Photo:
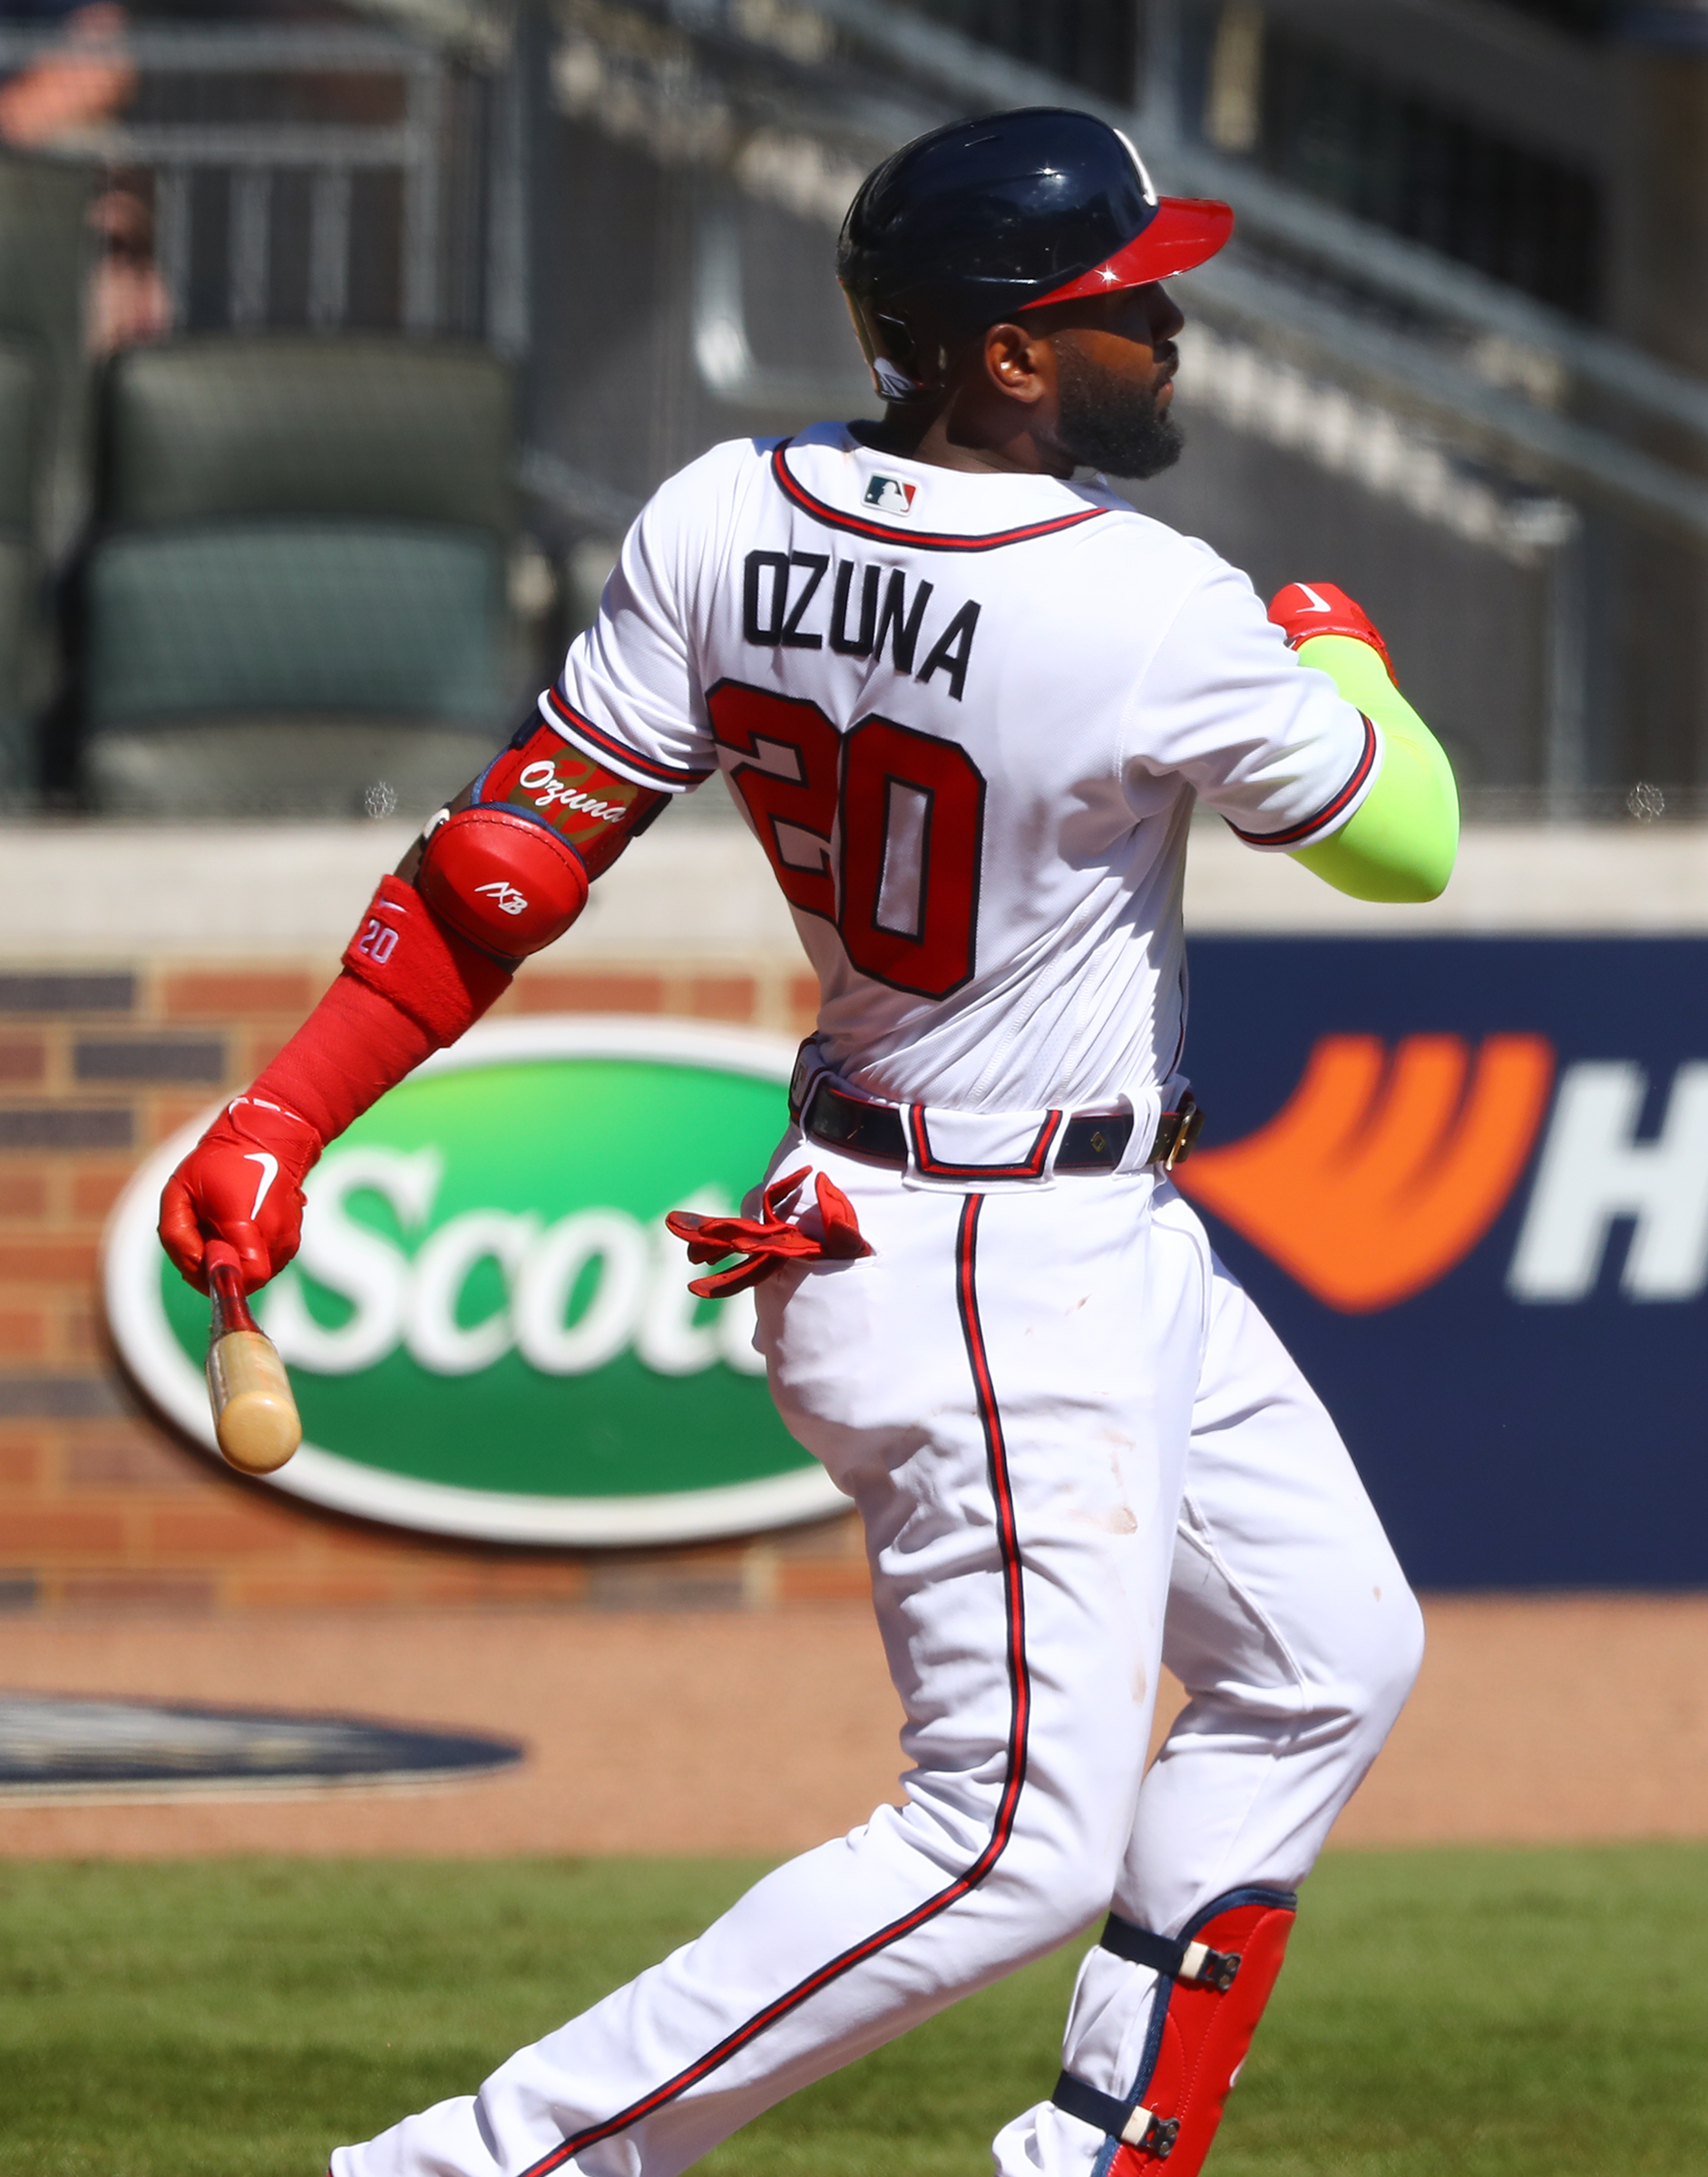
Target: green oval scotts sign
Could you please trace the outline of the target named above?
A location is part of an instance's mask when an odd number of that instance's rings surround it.
[[[629,1545],[741,1532],[826,1516],[845,1502],[776,1420],[753,1341],[752,1295],[707,1303],[688,1294],[687,1252],[662,1225],[672,1207],[729,1215],[762,1174],[785,1125],[791,1049],[776,1039],[678,1023],[566,1018],[483,1026],[421,1068],[332,1145],[311,1175],[301,1254],[259,1298],[256,1313],[288,1364],[304,1422],[305,1443],[270,1485],[350,1513],[417,1528],[523,1544]],[[182,1430],[214,1447],[203,1374],[209,1305],[170,1268],[154,1235],[161,1186],[203,1128],[199,1120],[139,1170],[114,1214],[105,1255],[107,1310],[121,1352],[142,1387]]]

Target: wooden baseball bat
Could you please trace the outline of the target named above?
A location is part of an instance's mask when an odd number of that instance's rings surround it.
[[[287,1372],[274,1346],[256,1324],[246,1300],[237,1255],[226,1243],[210,1242],[205,1257],[212,1311],[206,1368],[217,1441],[227,1463],[251,1476],[270,1473],[287,1462],[301,1442],[301,1424]]]

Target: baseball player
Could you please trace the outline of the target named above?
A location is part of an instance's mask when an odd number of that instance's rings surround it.
[[[1191,807],[1202,798],[1245,840],[1364,898],[1424,900],[1445,884],[1458,838],[1452,776],[1360,609],[1327,583],[1292,585],[1265,613],[1244,576],[1078,471],[1155,473],[1178,449],[1169,407],[1181,315],[1165,288],[1227,239],[1225,205],[1158,198],[1127,139],[1085,114],[1034,109],[937,130],[893,155],[862,185],[843,230],[838,269],[886,410],[883,422],[719,445],[663,485],[631,530],[597,617],[518,736],[378,891],[320,1008],[168,1185],[161,1236],[192,1282],[210,1235],[228,1240],[258,1285],[295,1251],[302,1178],[327,1139],[493,1001],[519,961],[567,927],[599,873],[668,801],[721,768],[790,903],[824,996],[791,1088],[792,1124],[744,1218],[673,1217],[714,1293],[750,1284],[779,1411],[860,1509],[888,1662],[905,1708],[903,1801],[765,1879],[702,1936],[459,2094],[333,2158],[334,2177],[670,2177],[777,2099],[1098,1922],[1069,2011],[1059,2084],[996,2139],[1001,2177],[1196,2172],[1281,1962],[1300,1883],[1404,1702],[1420,1656],[1420,1615],[1333,1426],[1167,1177],[1198,1122],[1186,1080],[1182,874]],[[1191,1697],[1147,1776],[1147,1733],[1165,1663]]]

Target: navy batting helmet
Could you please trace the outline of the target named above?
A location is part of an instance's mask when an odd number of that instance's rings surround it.
[[[1135,147],[1125,135],[1090,114],[1065,109],[1029,108],[939,128],[905,145],[870,174],[854,197],[841,230],[837,268],[877,389],[888,400],[919,399],[940,392],[961,349],[988,327],[1019,311],[1166,278],[1198,266],[1224,245],[1233,228],[1232,208],[1216,200],[1158,198]]]

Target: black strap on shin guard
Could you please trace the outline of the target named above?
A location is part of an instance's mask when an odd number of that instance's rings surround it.
[[[1159,2160],[1166,2160],[1173,2146],[1178,2131],[1178,2120],[1158,2118],[1135,2102],[1106,2094],[1063,2071],[1050,2097],[1054,2104],[1071,2115],[1117,2139],[1144,2150]]]
[[[1111,1913],[1100,1936],[1099,1946],[1129,1963],[1147,1967],[1171,1979],[1198,1982],[1224,1991],[1231,1986],[1241,1963],[1237,1953],[1215,1951],[1199,1941],[1167,1938],[1140,1927]]]
[[[1255,1887],[1225,1895],[1196,1915],[1180,1938],[1164,1937],[1111,1913],[1099,1938],[1099,1947],[1127,1962],[1151,1970],[1182,1988],[1205,1992],[1213,2002],[1232,1990],[1243,1961],[1239,1949],[1218,1950],[1197,1938],[1197,1931],[1237,1908],[1256,1906],[1291,1917],[1297,1901],[1293,1892]],[[1180,2136],[1182,2116],[1159,2114],[1147,2104],[1147,2090],[1157,2084],[1166,2106],[1178,2090],[1153,2078],[1173,1990],[1159,1989],[1135,2087],[1126,2098],[1108,2094],[1065,2071],[1059,2078],[1050,2100],[1067,2114],[1161,2162],[1168,2158]],[[1196,2171],[1208,2141],[1196,2133],[1187,2143],[1187,2161]],[[1259,2009],[1268,1991],[1266,1977],[1254,1994]],[[1211,2133],[1221,2104],[1219,2095],[1207,2124]],[[1259,1975],[1274,1975],[1260,1958]]]

